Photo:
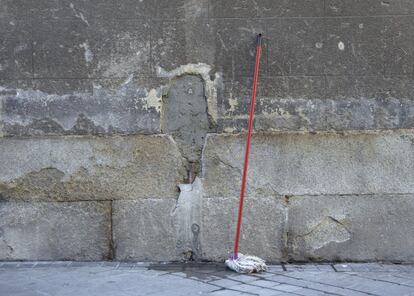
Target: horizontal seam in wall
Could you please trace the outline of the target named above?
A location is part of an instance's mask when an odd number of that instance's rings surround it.
[[[329,16],[324,16],[326,15],[320,16],[282,16],[260,17],[211,17],[210,20],[247,20],[245,19],[258,21],[262,20],[264,21],[268,20],[287,19],[330,19],[353,18],[382,18],[405,17],[409,17],[414,16],[414,14],[385,14],[383,15],[351,15]]]

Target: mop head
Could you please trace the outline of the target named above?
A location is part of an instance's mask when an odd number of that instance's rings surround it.
[[[225,262],[226,266],[230,269],[235,271],[239,273],[251,273],[265,271],[267,270],[267,267],[265,261],[259,257],[246,255],[239,253],[237,258],[235,260],[233,255],[228,259]]]

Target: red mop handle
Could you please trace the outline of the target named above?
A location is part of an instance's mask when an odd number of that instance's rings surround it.
[[[262,43],[262,34],[258,34],[256,42],[256,56],[254,74],[253,87],[251,101],[250,111],[247,136],[245,150],[244,168],[243,169],[242,182],[241,186],[239,207],[236,234],[234,246],[234,251],[233,258],[237,260],[238,254],[240,237],[240,233],[242,221],[242,216],[244,199],[244,195],[245,191],[249,157],[251,137],[253,127],[253,123],[255,104],[259,71],[260,60]]]

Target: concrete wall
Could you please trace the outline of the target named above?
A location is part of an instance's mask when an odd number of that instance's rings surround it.
[[[414,4],[408,0],[255,0],[146,0],[142,1],[30,0],[0,0],[0,184],[0,260],[103,260],[222,260],[231,252],[254,63],[254,35],[262,31],[265,37],[261,67],[241,251],[258,255],[272,261],[336,260],[414,262],[413,217],[414,197]]]

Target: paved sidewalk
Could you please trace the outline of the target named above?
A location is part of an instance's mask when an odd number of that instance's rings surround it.
[[[164,295],[168,296],[181,295],[189,296],[196,295],[226,296],[241,295],[347,295],[399,295],[414,295],[414,266],[402,265],[360,264],[341,264],[271,265],[267,273],[248,275],[239,274],[226,270],[222,264],[160,264],[138,263],[98,262],[83,263],[78,262],[0,262],[0,296],[74,295],[78,296],[151,295]]]

